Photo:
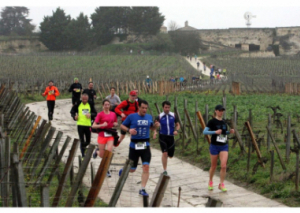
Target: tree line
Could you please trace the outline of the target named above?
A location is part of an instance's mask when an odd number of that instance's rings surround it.
[[[181,32],[174,30],[167,34],[160,34],[160,29],[166,19],[160,12],[158,7],[97,7],[90,17],[90,23],[88,16],[81,12],[78,17],[74,18],[66,14],[64,10],[59,7],[53,12],[51,16],[45,16],[39,26],[40,30],[39,37],[40,41],[51,51],[62,51],[75,50],[80,51],[94,48],[98,46],[109,44],[115,36],[125,39],[127,35],[134,35],[138,37],[149,36],[154,36],[151,42],[153,49],[159,51],[177,52],[183,54],[197,53],[201,45],[199,34],[190,32]],[[6,7],[1,11],[0,26],[0,35],[9,35],[13,34],[20,35],[28,35],[33,32],[35,26],[29,22],[33,20],[28,19],[29,9],[25,7]]]

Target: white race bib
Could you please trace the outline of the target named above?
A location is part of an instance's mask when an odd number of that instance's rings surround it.
[[[146,149],[146,142],[139,142],[135,144],[135,150],[142,150]]]
[[[82,114],[85,115],[89,114],[89,109],[82,109]]]
[[[110,133],[104,132],[104,137],[112,137],[112,134]]]
[[[217,139],[216,141],[222,143],[226,143],[227,141],[227,135],[223,136],[225,135],[219,135],[218,134]]]

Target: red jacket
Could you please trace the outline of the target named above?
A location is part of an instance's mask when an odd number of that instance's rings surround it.
[[[136,101],[135,100],[132,104],[130,101],[127,100],[123,101],[115,108],[115,112],[119,115],[121,115],[123,113],[127,116],[124,118],[122,118],[122,121],[124,121],[128,115],[134,113],[138,112],[138,102]],[[129,103],[129,107],[128,105]]]
[[[47,95],[46,101],[47,100],[54,101],[56,100],[56,96],[59,96],[60,93],[59,92],[57,88],[58,87],[53,86],[49,87],[51,86],[47,86],[44,93],[41,95],[45,96]],[[49,92],[53,92],[53,94],[49,94]]]

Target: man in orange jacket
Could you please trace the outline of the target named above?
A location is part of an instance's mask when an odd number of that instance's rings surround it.
[[[47,96],[46,101],[47,99],[48,115],[49,121],[52,120],[53,120],[53,116],[55,103],[56,97],[60,94],[57,88],[58,87],[53,86],[53,82],[54,81],[50,80],[47,87],[46,88],[44,93],[42,93],[43,96]]]

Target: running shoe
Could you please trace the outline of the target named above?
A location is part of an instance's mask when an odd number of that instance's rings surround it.
[[[146,193],[145,189],[141,189],[139,192],[139,195],[144,196],[149,196],[147,192]]]
[[[109,171],[107,171],[107,177],[111,178],[111,175]]]
[[[218,185],[220,186],[218,187],[221,191],[226,192],[227,190],[225,187],[224,183]]]
[[[213,183],[214,182],[210,181],[208,186],[208,190],[213,190]]]
[[[167,171],[165,171],[164,170],[163,175],[168,175]]]
[[[93,159],[96,159],[98,155],[97,152],[98,150],[99,152],[99,148],[96,148],[95,152],[93,154]]]
[[[120,169],[119,172],[119,176],[121,176],[123,169]]]

